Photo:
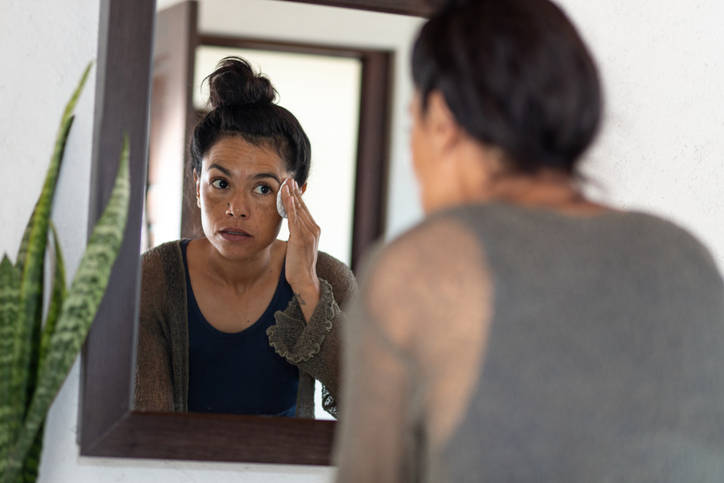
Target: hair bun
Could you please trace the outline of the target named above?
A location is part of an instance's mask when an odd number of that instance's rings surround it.
[[[210,89],[209,105],[213,109],[226,106],[240,106],[264,103],[272,103],[275,99],[277,94],[269,79],[260,74],[255,73],[248,61],[239,57],[232,57],[222,59],[214,72],[207,77]]]

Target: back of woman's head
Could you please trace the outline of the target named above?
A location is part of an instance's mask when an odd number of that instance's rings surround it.
[[[431,91],[440,90],[458,123],[472,136],[485,144],[496,146],[504,150],[511,169],[531,173],[545,167],[559,169],[573,175],[576,162],[595,136],[601,113],[601,92],[596,68],[581,38],[563,12],[548,0],[452,0],[424,26],[414,46],[412,65],[414,82],[422,98],[423,112],[427,106],[427,98]]]
[[[209,105],[210,110],[196,126],[190,145],[191,169],[197,173],[201,172],[202,160],[214,144],[222,138],[229,136],[239,136],[246,141],[256,146],[271,149],[284,160],[287,170],[301,186],[306,182],[309,172],[311,157],[311,147],[308,139],[297,119],[286,109],[275,104],[276,92],[268,78],[254,72],[247,60],[236,57],[227,57],[221,61],[214,72],[207,77],[210,89]]]

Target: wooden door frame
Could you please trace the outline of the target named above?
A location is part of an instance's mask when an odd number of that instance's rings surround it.
[[[128,220],[120,253],[113,269],[108,288],[82,351],[78,435],[81,456],[92,456],[329,465],[335,422],[328,421],[231,415],[133,412],[135,353],[138,325],[141,217],[147,170],[148,126],[155,10],[155,2],[147,0],[101,0],[96,80],[95,111],[88,224],[91,232],[110,196],[124,133],[130,138],[131,199]],[[424,0],[337,0],[333,2],[315,1],[307,2],[389,12],[392,3],[396,13],[425,16],[430,10]]]

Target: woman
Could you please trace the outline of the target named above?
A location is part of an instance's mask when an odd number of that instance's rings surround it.
[[[430,481],[479,482],[649,482],[724,481],[724,309],[722,280],[707,249],[684,230],[650,215],[619,211],[587,200],[576,186],[577,161],[594,137],[601,111],[600,88],[594,63],[573,26],[557,7],[546,0],[476,0],[451,2],[425,24],[414,46],[412,69],[417,92],[412,103],[412,152],[426,220],[371,257],[349,314],[345,350],[343,412],[336,444],[337,481],[371,482]]]
[[[338,369],[338,335],[345,318],[339,307],[357,287],[351,271],[339,261],[317,249],[320,230],[303,201],[311,154],[309,141],[294,115],[273,103],[276,93],[269,80],[255,73],[243,58],[225,58],[209,77],[211,110],[196,126],[190,148],[197,203],[201,211],[204,238],[167,243],[144,253],[136,389],[136,409],[149,411],[212,412],[314,417],[314,378],[323,383],[323,408],[336,416]],[[284,214],[288,214],[290,236],[288,242],[277,240]]]

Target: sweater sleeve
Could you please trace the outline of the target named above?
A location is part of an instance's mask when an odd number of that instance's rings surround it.
[[[337,397],[339,386],[339,368],[341,331],[347,319],[341,308],[353,295],[357,288],[356,280],[350,269],[340,261],[320,251],[318,258],[317,271],[321,286],[320,300],[307,324],[297,300],[292,300],[286,310],[275,313],[276,324],[267,330],[270,343],[277,353],[319,381],[323,384],[323,408],[337,418]]]
[[[141,303],[140,308],[135,391],[135,409],[142,411],[170,412],[174,411],[171,346],[168,324],[164,324],[164,312],[163,307],[166,302],[165,289],[166,285],[164,272],[161,259],[155,251],[145,253],[142,260]]]

